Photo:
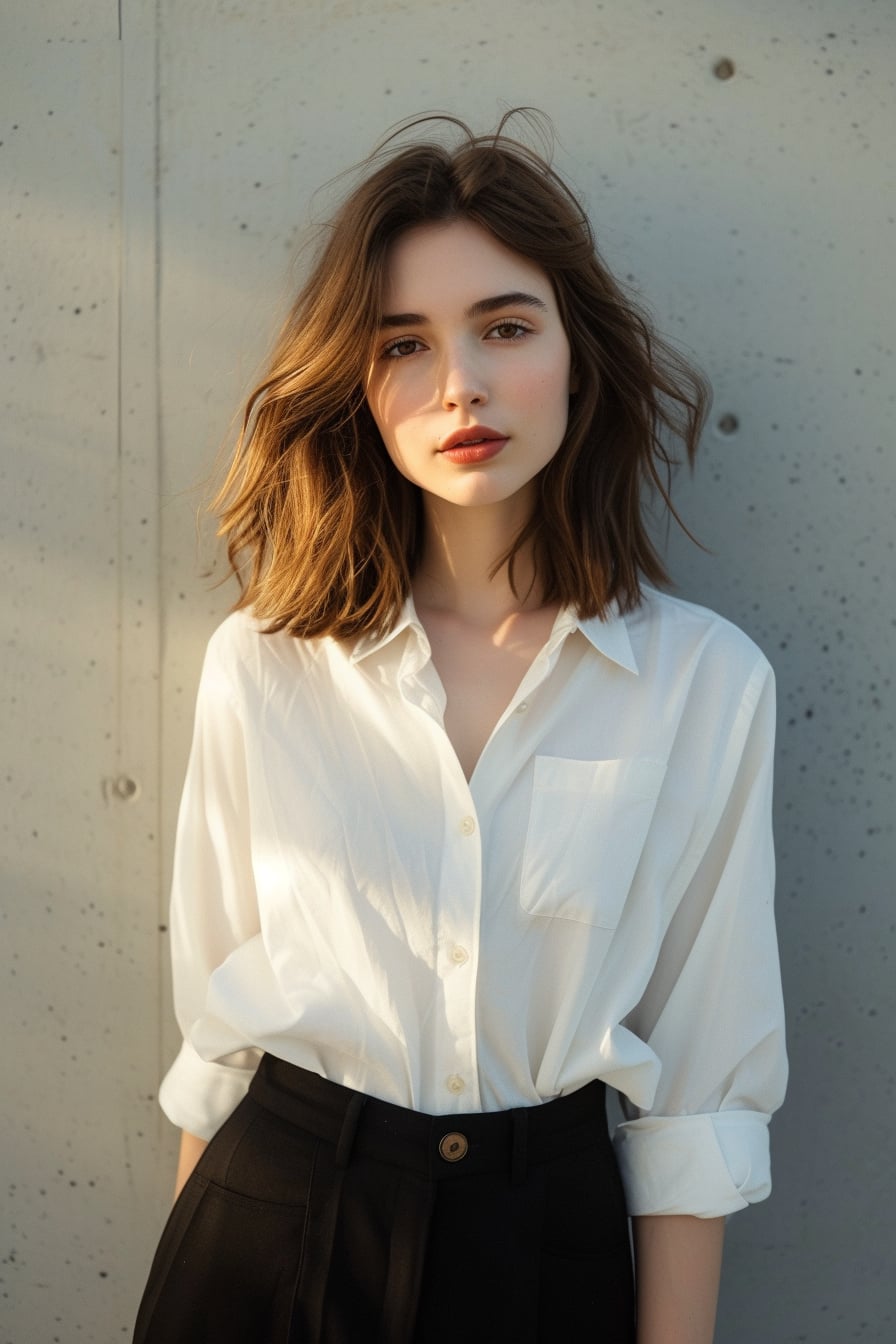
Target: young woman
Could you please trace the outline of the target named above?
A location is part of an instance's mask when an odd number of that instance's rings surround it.
[[[659,341],[602,264],[581,206],[540,156],[500,132],[481,138],[447,118],[454,144],[388,145],[343,205],[246,411],[243,434],[218,507],[242,597],[208,645],[179,825],[171,920],[176,1006],[185,1042],[161,1089],[161,1106],[184,1131],[177,1200],[157,1253],[136,1325],[138,1344],[363,1344],[455,1341],[707,1344],[712,1339],[724,1217],[769,1193],[767,1120],[782,1098],[786,1070],[772,901],[771,790],[774,701],[771,669],[751,640],[715,614],[658,592],[666,576],[642,520],[645,488],[665,494],[673,436],[693,455],[706,406],[702,381]],[[625,1117],[609,1141],[605,1088],[618,1091]]]

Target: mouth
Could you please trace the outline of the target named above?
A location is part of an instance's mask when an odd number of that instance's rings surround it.
[[[454,432],[446,438],[440,446],[439,453],[453,461],[463,463],[483,461],[499,453],[507,441],[509,437],[487,426],[475,425]]]
[[[487,426],[477,424],[455,431],[447,437],[440,446],[440,452],[448,451],[459,447],[474,446],[490,441],[507,439],[505,435]]]

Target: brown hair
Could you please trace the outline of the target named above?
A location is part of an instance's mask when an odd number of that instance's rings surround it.
[[[296,636],[346,636],[391,628],[408,593],[421,548],[422,495],[392,466],[366,403],[364,385],[381,313],[381,294],[389,246],[402,232],[424,223],[460,218],[474,222],[548,273],[570,344],[576,379],[564,441],[540,476],[540,505],[499,564],[510,563],[522,544],[531,542],[543,599],[573,603],[582,617],[605,615],[613,600],[625,611],[641,601],[640,580],[664,584],[669,578],[646,529],[642,508],[645,487],[657,492],[676,519],[668,491],[673,459],[665,442],[679,440],[692,463],[710,394],[702,376],[653,333],[648,319],[623,292],[597,254],[590,224],[575,196],[541,155],[504,134],[506,115],[495,133],[479,137],[454,117],[422,118],[411,127],[438,119],[461,133],[457,146],[417,142],[396,149],[393,134],[365,165],[367,173],[328,224],[325,244],[278,337],[266,376],[248,398],[235,457],[213,506],[241,592],[236,607],[251,606],[270,631],[285,629]]]

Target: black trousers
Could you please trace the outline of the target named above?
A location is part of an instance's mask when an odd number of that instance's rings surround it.
[[[155,1257],[138,1315],[133,1344],[443,1344],[462,1340],[467,1344],[633,1344],[634,1326],[632,1271],[624,1196],[607,1130],[603,1084],[595,1082],[566,1098],[512,1112],[432,1117],[372,1099],[265,1055],[247,1096],[213,1139],[172,1210]]]

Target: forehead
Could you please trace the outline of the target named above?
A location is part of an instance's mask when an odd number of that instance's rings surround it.
[[[398,237],[391,245],[387,254],[383,293],[383,311],[427,311],[426,299],[431,307],[454,303],[462,306],[489,295],[524,289],[552,303],[553,289],[550,279],[540,266],[504,245],[485,229],[469,220],[452,220],[413,227]]]

